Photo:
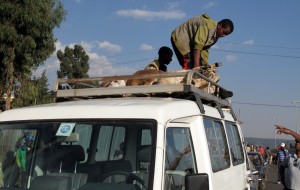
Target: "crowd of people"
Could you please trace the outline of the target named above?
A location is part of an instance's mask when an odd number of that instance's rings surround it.
[[[279,125],[275,125],[278,134],[286,134],[291,136],[295,139],[294,150],[295,150],[293,153],[288,151],[285,146],[281,146],[281,147],[278,152],[278,183],[282,183],[282,186],[283,184],[285,190],[299,190],[300,188],[300,157],[300,134],[297,133],[289,129]]]
[[[259,152],[265,159],[269,164],[277,164],[278,170],[278,179],[277,183],[283,185],[285,190],[299,190],[300,188],[300,134],[297,133],[287,128],[280,125],[275,125],[277,130],[277,134],[286,134],[292,136],[295,140],[294,148],[291,146],[290,152],[287,148],[285,143],[281,143],[276,149],[276,152],[271,152],[268,146],[265,150],[262,146],[256,146],[248,144],[246,146],[246,152]]]

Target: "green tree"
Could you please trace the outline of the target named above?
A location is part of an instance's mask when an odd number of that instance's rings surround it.
[[[33,79],[27,78],[22,79],[20,83],[20,84],[15,86],[15,97],[13,101],[12,100],[12,104],[14,108],[27,106],[36,105],[53,102],[54,99],[48,89],[48,80],[46,76],[44,70],[41,77],[39,78],[34,77]]]
[[[20,80],[20,84],[16,84],[15,86],[15,90],[14,97],[15,97],[12,101],[12,107],[16,108],[18,107],[31,106],[36,104],[36,98],[38,93],[37,88],[34,82],[28,78],[24,78]]]
[[[0,7],[0,73],[1,78],[0,87],[2,97],[6,92],[6,108],[10,110],[10,101],[12,93],[16,84],[27,80],[20,80],[23,78],[29,78],[31,75],[31,70],[35,69],[45,61],[55,50],[55,40],[53,32],[54,28],[59,26],[64,19],[66,14],[62,4],[59,0],[0,0]]]
[[[67,46],[63,53],[60,49],[57,53],[57,56],[60,62],[60,70],[57,71],[57,74],[58,78],[64,78],[66,75],[68,79],[77,78],[84,78],[88,77],[89,63],[88,64],[89,58],[89,57],[86,53],[81,45],[76,45],[75,44],[74,49],[70,48]]]
[[[46,76],[46,71],[44,70],[41,77],[37,79],[34,79],[36,85],[37,91],[36,103],[37,105],[42,104],[49,103],[53,102],[54,98],[52,97],[50,91],[49,93],[48,84],[48,80]]]

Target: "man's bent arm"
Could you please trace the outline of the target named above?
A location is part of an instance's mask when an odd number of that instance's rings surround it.
[[[200,67],[201,66],[200,59],[200,55],[201,53],[199,49],[195,49],[193,55],[193,60],[194,64],[193,68]]]
[[[300,134],[297,133],[291,130],[280,125],[275,125],[276,129],[278,130],[277,133],[277,134],[281,134],[282,133],[287,134],[293,136],[299,143],[300,141]]]

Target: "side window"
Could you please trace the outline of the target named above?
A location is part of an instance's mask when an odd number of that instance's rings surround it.
[[[117,160],[123,158],[124,149],[125,129],[124,127],[108,126],[101,126],[97,144],[97,150],[95,158],[96,161]]]
[[[226,123],[226,131],[228,136],[228,140],[230,147],[230,151],[233,165],[237,165],[242,163],[244,162],[244,158],[243,149],[240,136],[239,133],[238,128],[235,124],[227,122]]]
[[[188,128],[167,128],[166,135],[166,140],[165,163],[165,185],[164,189],[182,189],[185,184],[185,176],[188,174],[192,174],[197,172],[196,169],[195,158],[190,131]]]
[[[85,160],[82,162],[86,162],[86,161],[88,158],[87,151],[89,147],[90,143],[91,136],[92,130],[92,125],[90,124],[83,124],[77,123],[75,127],[75,133],[78,133],[79,135],[79,141],[77,142],[72,143],[74,144],[78,144],[82,146],[84,150],[85,154]]]
[[[150,129],[143,129],[141,133],[141,146],[146,145],[151,145],[152,142],[151,131]]]
[[[150,129],[142,129],[141,132],[141,136],[139,148],[137,155],[137,159],[138,165],[139,170],[144,170],[148,171],[148,170],[150,167],[151,154],[152,136],[151,134],[152,130]],[[145,161],[144,156],[141,155],[141,151],[142,152],[144,151],[143,155],[146,151],[148,159],[146,160]]]
[[[212,168],[214,172],[228,168],[230,165],[230,160],[228,147],[224,128],[221,122],[220,121],[208,118],[204,118],[204,125],[207,138],[208,142],[208,145],[210,156]]]
[[[125,139],[125,128],[123,127],[115,127],[114,132],[112,138],[112,142],[111,147],[110,156],[109,160],[118,160],[123,158],[125,149],[124,141]]]

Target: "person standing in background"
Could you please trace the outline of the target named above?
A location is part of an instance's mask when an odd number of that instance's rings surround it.
[[[251,144],[247,143],[246,148],[246,152],[250,152],[251,150],[250,145]]]
[[[278,173],[278,182],[276,183],[281,184],[281,182],[284,186],[284,171],[283,162],[288,155],[288,151],[285,146],[286,146],[285,143],[281,143],[280,147],[277,153],[277,157]]]
[[[265,154],[265,159],[269,162],[267,163],[271,164],[272,156],[271,149],[270,151],[269,147],[266,147]]]
[[[264,159],[265,157],[265,152],[262,146],[259,146],[259,148],[258,152],[260,152],[260,153]]]
[[[295,145],[295,152],[294,154],[290,154],[284,161],[282,165],[284,168],[284,183],[285,189],[283,190],[299,190],[300,188],[300,142],[296,140]]]

